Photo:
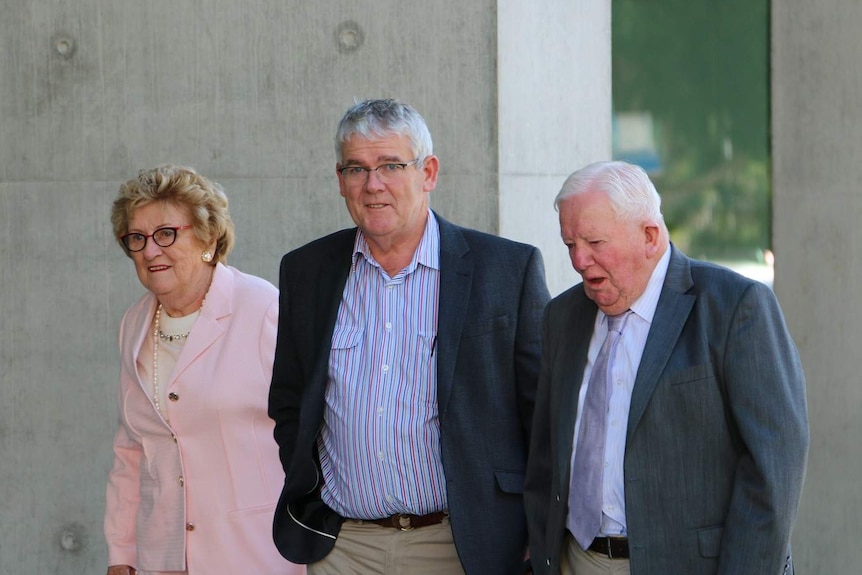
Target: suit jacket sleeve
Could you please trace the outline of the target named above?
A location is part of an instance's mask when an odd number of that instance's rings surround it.
[[[104,530],[107,544],[109,565],[137,565],[136,521],[140,498],[140,467],[143,454],[143,449],[139,441],[128,431],[122,413],[126,385],[134,375],[121,373],[117,394],[118,427],[113,441],[114,461],[108,477],[106,493],[106,507],[104,519]],[[132,350],[126,348],[123,341],[129,315],[127,312],[120,326],[120,354],[131,354]]]
[[[721,366],[727,407],[735,424],[742,453],[737,465],[733,493],[723,533],[719,572],[724,575],[781,573],[785,562],[804,478],[809,438],[804,376],[798,354],[787,328],[773,292],[763,284],[753,283],[744,293],[735,309],[731,310],[732,319]]]
[[[519,308],[518,332],[516,336],[515,365],[515,373],[518,389],[520,414],[525,441],[525,445],[529,446],[536,395],[537,383],[541,357],[541,321],[543,310],[549,299],[549,295],[545,281],[543,261],[540,252],[534,248],[527,265],[523,291]]]
[[[300,405],[302,398],[302,381],[298,376],[298,365],[296,355],[297,346],[291,340],[293,336],[289,326],[291,318],[290,293],[290,283],[288,255],[282,259],[280,270],[280,283],[278,328],[269,399],[269,416],[275,421],[274,436],[279,448],[279,455],[283,469],[287,473],[294,452],[299,422]]]
[[[553,302],[545,308],[542,335],[543,340],[541,367],[539,374],[535,410],[540,416],[533,421],[524,494],[529,540],[529,548],[533,572],[537,575],[547,573],[550,566],[545,563],[545,559],[548,555],[547,529],[548,523],[548,503],[551,497],[552,481],[552,449],[553,439],[551,429],[551,402],[550,384],[551,358],[550,342],[554,340],[549,335],[549,315],[554,304]]]
[[[104,520],[104,528],[108,550],[108,565],[137,565],[136,521],[139,504],[139,476],[142,457],[142,447],[128,432],[124,423],[120,423],[113,442],[114,462],[109,477],[106,496],[106,510]]]

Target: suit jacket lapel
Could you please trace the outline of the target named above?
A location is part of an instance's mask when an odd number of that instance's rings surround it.
[[[316,391],[311,394],[323,398],[328,378],[329,364],[333,333],[346,282],[349,275],[352,262],[352,252],[356,235],[356,227],[340,236],[320,258],[316,274],[311,275],[314,305],[310,312],[313,318],[314,333],[309,335],[308,341],[313,345],[320,345],[318,349],[313,350],[313,370],[309,382]]]
[[[470,254],[470,249],[459,229],[435,213],[440,228],[440,276],[437,339],[436,343],[437,365],[437,398],[440,417],[445,412],[451,392],[462,329],[467,315],[467,308],[472,288],[474,263]]]
[[[631,440],[632,435],[638,424],[654,391],[660,376],[674,348],[695,301],[695,296],[686,294],[693,284],[688,258],[671,245],[671,259],[641,360],[632,393],[627,432],[627,442]]]

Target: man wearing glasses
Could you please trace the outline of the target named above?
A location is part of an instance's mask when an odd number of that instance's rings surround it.
[[[536,248],[454,225],[429,209],[429,195],[436,185],[439,165],[425,121],[413,108],[393,100],[370,100],[352,106],[340,121],[336,136],[337,174],[341,193],[356,227],[331,234],[285,255],[281,264],[279,329],[269,407],[286,479],[274,522],[274,540],[284,557],[308,565],[308,574],[499,575],[523,572],[527,539],[522,494],[539,360],[541,315],[549,298],[541,256]]]

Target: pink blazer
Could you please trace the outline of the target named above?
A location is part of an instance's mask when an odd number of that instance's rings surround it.
[[[139,380],[135,363],[145,339],[151,337],[151,322],[158,302],[150,292],[129,309],[122,320],[119,337],[121,360],[119,399],[119,426],[114,441],[115,460],[109,475],[106,500],[105,529],[110,564],[127,564],[144,571],[188,571],[189,575],[221,573],[267,575],[301,575],[306,569],[283,560],[272,540],[272,517],[284,480],[267,405],[277,327],[278,293],[270,283],[219,263],[205,303],[167,383],[169,427],[151,400],[151,383]]]

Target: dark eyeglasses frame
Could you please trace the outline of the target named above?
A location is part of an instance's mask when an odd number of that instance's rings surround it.
[[[378,171],[382,168],[390,168],[389,176],[393,176],[402,174],[408,166],[419,163],[423,159],[417,158],[405,163],[393,162],[386,162],[374,168],[369,168],[362,166],[354,165],[350,165],[337,168],[338,173],[353,185],[359,185],[367,182],[371,172],[376,172],[379,178],[383,172]],[[383,176],[380,180],[386,180],[387,176]],[[398,170],[391,170],[397,166]],[[359,176],[364,173],[364,177]]]
[[[164,226],[157,229],[151,234],[147,235],[139,232],[132,232],[121,236],[120,240],[129,252],[135,253],[145,250],[148,239],[152,238],[155,244],[162,248],[169,247],[174,244],[178,236],[177,232],[180,230],[189,229],[193,227],[192,225],[185,225],[183,226]],[[155,236],[165,230],[173,230],[173,239],[168,244],[163,244],[156,240]],[[141,248],[134,250],[128,245],[129,239],[133,236],[140,236],[144,238],[144,242]]]

